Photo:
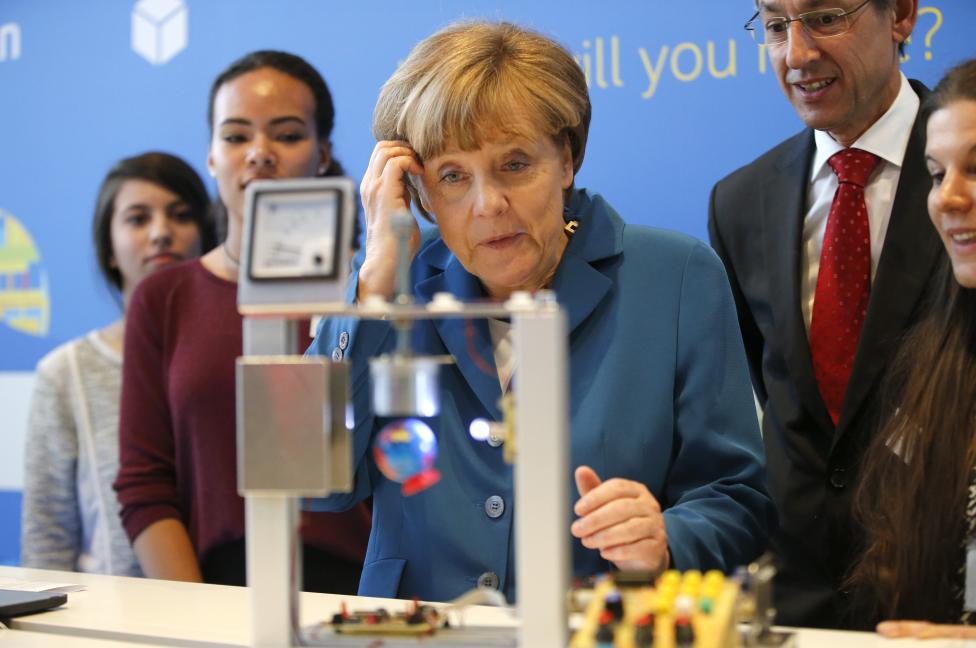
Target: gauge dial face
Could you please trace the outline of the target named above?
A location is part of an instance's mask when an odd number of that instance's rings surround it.
[[[299,191],[287,193],[269,193],[257,199],[253,222],[250,274],[253,279],[331,278],[336,276],[337,242],[339,238],[339,198],[336,191]]]

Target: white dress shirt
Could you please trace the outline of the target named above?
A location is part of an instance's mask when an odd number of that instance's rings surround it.
[[[854,142],[852,146],[872,153],[882,159],[866,184],[865,194],[869,223],[871,247],[871,279],[873,283],[891,214],[904,157],[921,101],[902,73],[899,93],[888,111]],[[806,327],[809,332],[824,235],[829,212],[838,184],[836,176],[827,162],[830,157],[844,148],[825,131],[816,130],[815,135],[816,150],[812,165],[802,237],[801,306]]]
[[[488,326],[492,341],[495,361],[501,388],[503,395],[508,389],[515,370],[516,359],[513,351],[511,326],[510,322],[492,318],[488,318]]]

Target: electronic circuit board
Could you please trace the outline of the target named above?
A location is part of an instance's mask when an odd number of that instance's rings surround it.
[[[414,648],[418,645],[467,648],[478,646],[515,648],[517,644],[515,628],[505,628],[452,625],[443,609],[414,601],[405,603],[405,608],[398,612],[391,612],[384,607],[349,612],[345,606],[328,621],[305,628],[302,633],[303,645],[358,648],[373,648],[379,646],[386,648]]]
[[[736,648],[740,645],[736,622],[736,609],[739,590],[739,584],[715,570],[703,575],[697,571],[684,572],[667,571],[653,585],[617,582],[610,575],[596,584],[585,613],[583,625],[573,636],[570,648]]]
[[[652,581],[647,575],[615,573],[593,579],[573,590],[569,606],[577,611],[570,625],[577,629],[570,642],[570,648],[736,648],[747,646],[775,646],[784,648],[793,644],[791,633],[772,630],[766,625],[756,623],[756,617],[773,618],[767,606],[769,592],[760,588],[760,580],[745,571],[733,578],[727,578],[719,571],[701,572],[692,570],[687,572],[668,571]],[[421,646],[469,648],[474,646],[515,648],[519,646],[517,627],[469,626],[451,616],[450,611],[465,607],[455,605],[439,606],[404,601],[402,611],[392,613],[383,607],[348,612],[345,606],[331,620],[302,629],[303,645],[358,648],[414,648]]]

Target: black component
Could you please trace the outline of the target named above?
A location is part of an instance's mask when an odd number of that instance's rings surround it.
[[[342,625],[345,621],[345,619],[341,613],[335,613],[332,618],[331,625]]]
[[[570,588],[571,590],[584,589],[595,589],[598,579],[596,575],[587,575],[589,576],[577,577],[573,577]]]
[[[693,628],[689,620],[686,619],[676,622],[675,627],[675,640],[676,646],[682,647],[688,647],[693,646],[695,640]]]
[[[613,574],[613,580],[614,584],[623,589],[652,586],[654,585],[655,580],[653,572],[647,571],[621,571]]]
[[[615,637],[615,631],[613,626],[609,624],[601,624],[598,628],[596,633],[595,640],[598,644],[613,644]]]
[[[752,588],[753,584],[752,579],[749,575],[748,568],[744,566],[738,566],[735,570],[731,579],[739,584],[741,592],[744,594],[749,592]]]
[[[619,592],[612,591],[606,595],[604,603],[604,609],[609,612],[610,612],[614,621],[619,621],[623,619],[624,615],[624,606],[622,598]]]
[[[637,625],[635,629],[634,641],[637,648],[651,648],[654,644],[654,635],[655,629],[654,622],[652,621],[648,624]]]

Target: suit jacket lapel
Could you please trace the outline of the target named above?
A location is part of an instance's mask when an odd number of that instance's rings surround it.
[[[611,289],[613,282],[592,263],[618,254],[622,251],[623,222],[602,198],[580,191],[575,194],[570,204],[570,211],[580,222],[579,230],[569,243],[551,286],[561,305],[567,310],[570,335],[593,311]],[[434,326],[447,350],[455,359],[458,369],[492,418],[501,420],[498,404],[501,393],[490,335],[486,319],[467,320],[447,318],[434,320]],[[419,265],[428,265],[432,271],[429,277],[417,284],[416,293],[421,300],[429,300],[438,292],[450,292],[463,302],[483,301],[486,297],[479,280],[467,272],[441,241],[437,241],[422,251],[418,257]]]
[[[611,289],[612,281],[592,264],[621,253],[624,224],[611,207],[599,196],[590,197],[582,192],[577,194],[571,205],[572,215],[580,221],[579,231],[570,241],[552,283],[552,289],[556,292],[559,303],[567,310],[568,328],[570,334],[584,322]]]
[[[875,279],[871,289],[871,297],[834,443],[843,435],[848,425],[878,386],[882,370],[907,328],[943,248],[939,239],[927,216],[927,196],[930,182],[924,159],[926,115],[920,110],[910,138]],[[920,86],[914,87],[923,99],[928,91]]]
[[[498,406],[501,391],[487,319],[442,318],[433,320],[433,324],[448,352],[452,356],[465,381],[483,404],[489,416],[495,420],[501,420],[501,413]],[[459,261],[449,254],[440,256],[447,260],[443,272],[434,275],[418,284],[417,291],[419,297],[429,300],[438,292],[449,292],[465,303],[483,301],[486,297],[479,281],[465,270]],[[447,250],[442,241],[438,241],[434,246],[439,253]]]
[[[800,303],[802,227],[806,211],[805,200],[814,148],[813,131],[807,130],[793,138],[792,145],[786,148],[774,167],[777,171],[765,180],[760,193],[766,261],[765,271],[769,277],[776,327],[781,333],[780,342],[789,373],[793,376],[803,405],[824,431],[832,430],[833,426],[820,394],[813,368],[806,329]]]

